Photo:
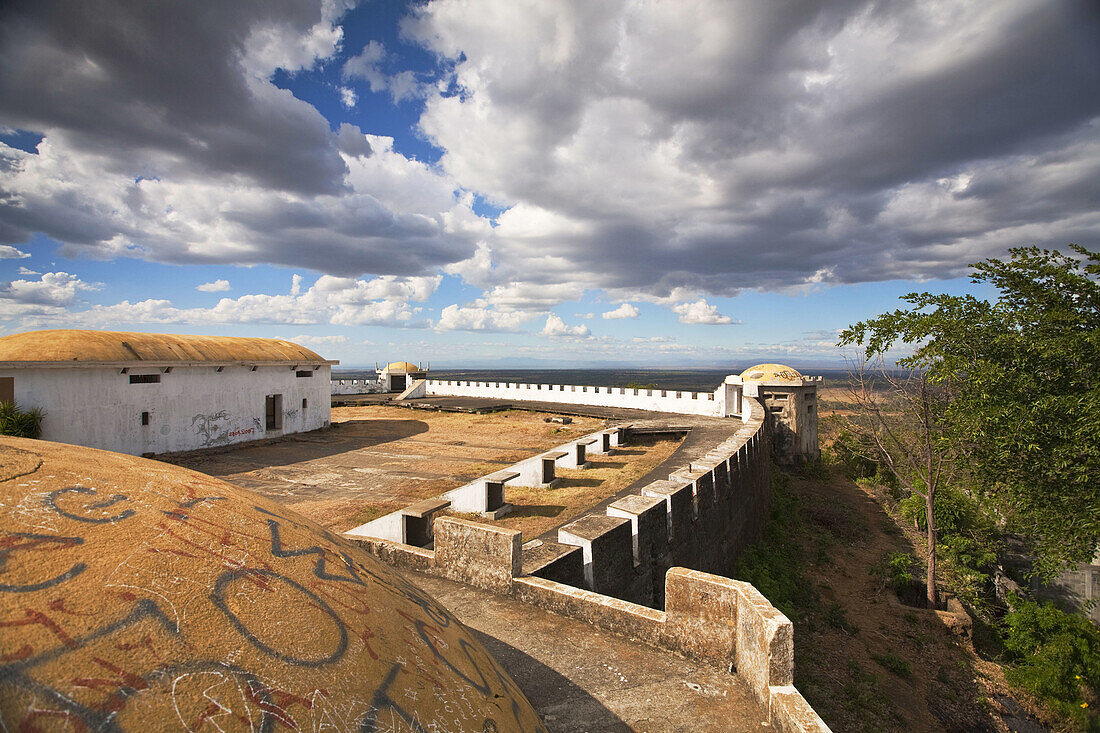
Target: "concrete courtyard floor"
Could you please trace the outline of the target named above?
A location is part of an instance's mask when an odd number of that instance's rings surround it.
[[[383,405],[332,408],[332,428],[253,445],[171,456],[171,462],[223,479],[276,500],[339,532],[419,500],[435,496],[473,479],[603,427],[602,418],[576,418],[567,426],[544,422],[545,415],[519,411],[478,414],[419,412]]]
[[[755,701],[745,683],[727,671],[606,632],[579,621],[443,579],[409,572],[407,577],[445,605],[464,624],[474,630],[486,647],[514,678],[551,731],[562,733],[640,731],[718,733],[769,730],[766,711]]]

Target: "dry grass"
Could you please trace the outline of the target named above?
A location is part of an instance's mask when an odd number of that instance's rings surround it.
[[[618,450],[612,456],[597,456],[590,460],[589,468],[580,470],[558,469],[559,485],[552,489],[506,487],[505,499],[515,507],[512,512],[495,521],[479,518],[475,520],[522,531],[525,540],[534,538],[581,515],[602,500],[614,495],[640,478],[668,458],[679,445],[682,439],[661,439],[635,443]]]

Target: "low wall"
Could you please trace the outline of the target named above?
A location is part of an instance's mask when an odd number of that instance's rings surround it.
[[[722,385],[714,393],[587,386],[439,380],[426,380],[425,396],[462,396],[535,402],[544,402],[637,409],[651,411],[723,417],[740,412],[739,400],[726,400],[729,385]]]
[[[742,678],[769,715],[770,723],[779,730],[822,733],[829,730],[793,685],[793,628],[791,622],[748,583],[684,568],[670,568],[664,578],[665,610],[658,610],[544,578],[522,575],[521,533],[454,518],[438,518],[435,524],[435,550],[427,550],[379,539],[352,538],[371,553],[392,565],[454,580],[590,623],[609,631],[723,666]]]

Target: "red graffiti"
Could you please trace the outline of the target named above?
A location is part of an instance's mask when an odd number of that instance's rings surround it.
[[[116,690],[124,686],[134,690],[140,690],[148,687],[148,683],[140,676],[127,671],[99,657],[92,657],[95,663],[117,676],[115,679],[82,677],[72,678],[72,684],[79,687],[84,687],[92,689],[108,688]]]
[[[77,648],[77,644],[71,637],[62,630],[60,626],[44,613],[34,609],[24,608],[25,618],[11,621],[0,621],[0,628],[39,625],[43,626],[56,636],[67,648]]]

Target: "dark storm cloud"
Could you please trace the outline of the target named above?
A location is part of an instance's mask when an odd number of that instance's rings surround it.
[[[664,294],[676,286],[729,295],[744,287],[786,288],[815,283],[960,276],[970,263],[1025,243],[1064,247],[1071,240],[1100,249],[1100,24],[1100,7],[1090,0],[1055,2],[1013,0],[1000,3],[878,1],[770,3],[699,2],[689,8],[617,3],[527,7],[512,13],[475,0],[465,17],[447,3],[429,3],[411,28],[425,44],[453,58],[464,102],[430,99],[420,126],[447,152],[443,164],[470,186],[519,208],[502,218],[493,249],[500,276],[549,283],[568,277],[567,267],[526,268],[528,258],[564,258],[589,285]]]
[[[184,159],[188,174],[233,173],[246,175],[265,186],[310,193],[338,191],[345,170],[324,118],[312,107],[297,103],[288,92],[248,84],[241,67],[250,32],[266,24],[303,33],[322,20],[317,3],[297,2],[190,0],[184,3],[34,0],[5,3],[0,13],[0,118],[7,126],[36,130],[65,130],[76,147],[117,156],[121,150],[154,150]]]
[[[0,234],[5,242],[20,243],[37,233],[62,241],[64,255],[133,256],[173,263],[283,264],[343,275],[428,273],[471,254],[475,237],[460,225],[476,218],[455,199],[453,183],[387,149],[381,161],[361,128],[344,122],[335,133],[317,109],[270,82],[274,70],[307,68],[336,52],[343,0],[189,0],[185,2],[45,2],[37,0],[0,5],[0,128],[32,130],[44,135],[35,152],[0,148]],[[389,195],[393,178],[409,187],[404,196]],[[460,226],[444,227],[444,216]]]

